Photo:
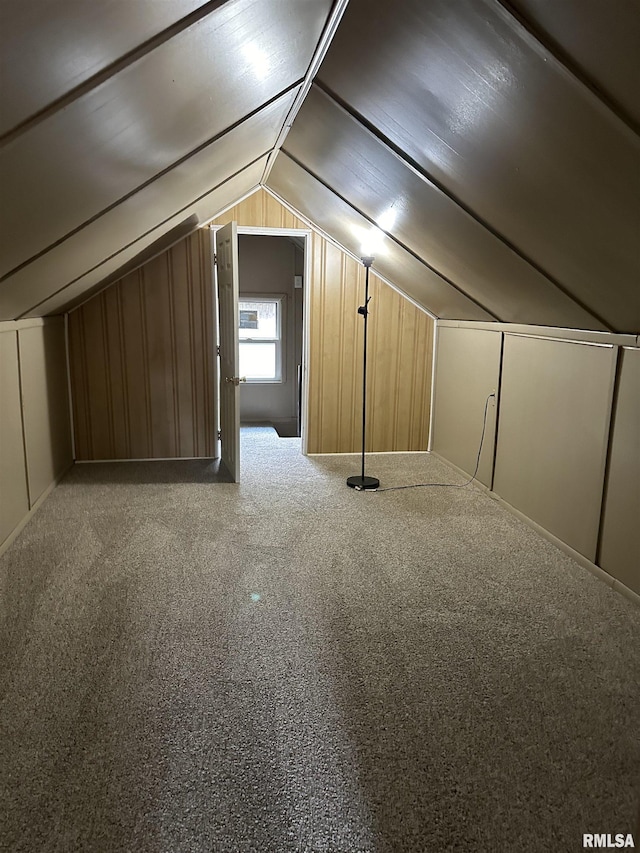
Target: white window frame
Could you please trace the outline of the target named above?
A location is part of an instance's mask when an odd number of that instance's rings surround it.
[[[277,304],[276,316],[277,320],[277,338],[239,338],[239,345],[255,343],[257,344],[276,343],[276,378],[246,377],[246,384],[282,384],[286,382],[285,367],[286,362],[285,355],[285,345],[283,337],[283,331],[286,327],[285,315],[286,305],[286,294],[240,293],[238,300],[239,304],[245,302],[273,302]],[[238,317],[238,328],[239,326],[239,315]]]

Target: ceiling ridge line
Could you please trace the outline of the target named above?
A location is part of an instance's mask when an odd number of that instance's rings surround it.
[[[503,322],[495,313],[465,291],[458,285],[438,270],[392,234],[378,226],[374,220],[351,202],[334,188],[321,178],[283,147],[282,152],[290,159],[343,202],[365,219],[392,241],[442,280],[483,311],[499,322]]]
[[[545,269],[516,246],[446,188],[398,145],[393,142],[370,121],[351,106],[320,80],[316,79],[313,83],[332,100],[348,115],[357,122],[392,154],[412,171],[418,177],[439,191],[513,253],[537,272],[575,304],[604,326],[608,331],[613,331],[609,323],[587,306]]]
[[[635,137],[640,137],[640,125],[627,113],[626,109],[617,102],[590,77],[587,72],[582,70],[567,51],[563,49],[553,37],[527,18],[513,6],[511,0],[484,0],[488,2],[499,5],[510,18],[531,38],[563,68],[565,72],[575,79],[580,85],[587,89],[594,98],[633,133]]]
[[[336,0],[330,12],[309,64],[300,88],[289,110],[278,135],[273,149],[267,161],[262,178],[261,184],[267,181],[278,151],[282,146],[301,107],[312,85],[321,64],[324,59],[346,9],[349,0]]]
[[[210,194],[214,192],[252,166],[267,155],[271,149],[269,149],[257,157],[219,183],[209,189],[171,215],[138,236],[115,252],[110,254],[94,265],[41,300],[19,315],[19,319],[24,317],[30,312],[35,310],[41,305],[53,298],[69,287],[96,270],[101,266],[116,257],[123,251],[133,246],[157,229],[160,228],[170,220],[184,212]]]
[[[255,116],[292,90],[299,86],[302,81],[298,80],[278,93],[255,109],[227,127],[157,173],[71,230],[61,237],[4,274],[0,278],[0,283],[5,281],[27,266],[54,249],[95,221],[131,198],[170,172],[215,143],[224,136]],[[271,147],[267,150],[272,151]]]
[[[202,20],[218,8],[225,4],[229,0],[210,0],[197,9],[121,56],[87,79],[26,118],[0,136],[0,148],[4,147],[14,140],[76,101],[84,95],[144,57],[186,29]]]

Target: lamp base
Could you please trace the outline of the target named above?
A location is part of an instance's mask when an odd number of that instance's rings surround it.
[[[346,482],[349,487],[361,490],[377,489],[381,481],[374,477],[357,475],[348,478]]]

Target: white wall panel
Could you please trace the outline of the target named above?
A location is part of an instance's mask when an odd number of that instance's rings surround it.
[[[471,475],[474,471],[481,440],[485,405],[488,395],[499,390],[502,334],[497,332],[438,327],[436,363],[433,450]],[[487,411],[487,422],[477,478],[485,485],[491,488],[496,424],[496,402],[491,399]]]
[[[616,351],[614,347],[535,338],[505,335],[499,423],[494,480],[494,491],[510,504],[593,562],[596,555],[614,377]]]
[[[618,389],[613,421],[607,488],[606,487],[599,565],[640,595],[640,349],[621,349],[621,360]]]
[[[17,330],[3,331],[0,327],[0,545],[28,512],[29,508],[22,425],[17,340]]]
[[[30,501],[31,507],[45,491],[72,463],[72,456],[65,339],[63,318],[45,325],[20,329],[18,333],[25,440]]]

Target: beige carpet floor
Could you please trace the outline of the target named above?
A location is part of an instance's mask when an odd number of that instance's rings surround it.
[[[88,851],[145,853],[427,851],[580,851],[583,833],[626,833],[635,830],[640,788],[640,611],[474,487],[357,494],[344,481],[359,468],[357,457],[302,457],[298,442],[263,429],[243,432],[242,483],[231,485],[213,462],[78,464],[48,499],[0,561],[0,849],[18,853]],[[434,480],[462,481],[435,457],[408,454],[372,456],[368,468],[387,485]]]

